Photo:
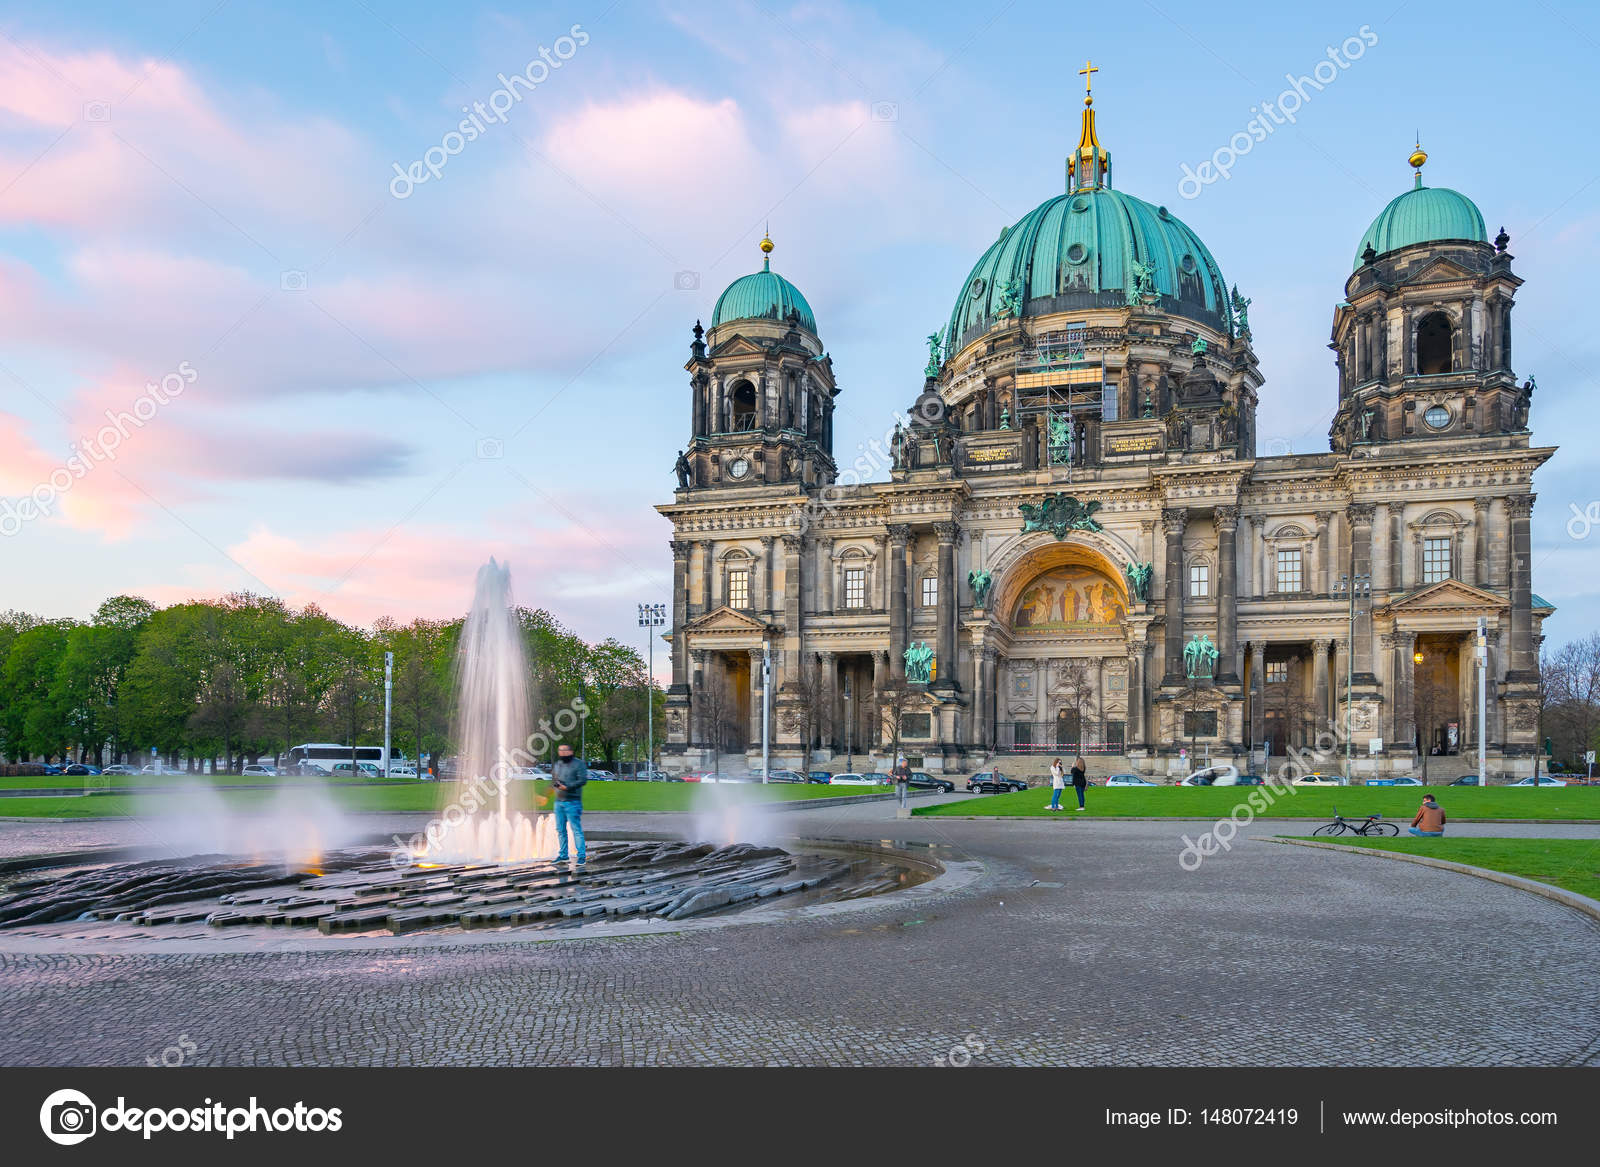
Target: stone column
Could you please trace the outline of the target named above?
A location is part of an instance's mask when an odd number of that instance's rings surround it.
[[[691,681],[691,702],[688,733],[688,741],[691,746],[704,746],[708,740],[709,727],[704,724],[705,709],[703,701],[697,700],[696,695],[703,692],[705,686],[710,683],[707,673],[708,665],[708,652],[704,650],[692,650],[690,654],[692,664]]]
[[[1316,555],[1317,559],[1314,589],[1318,595],[1327,595],[1330,591],[1330,570],[1333,556],[1331,552],[1329,528],[1333,512],[1321,511],[1315,513],[1316,525]]]
[[[702,553],[701,597],[700,608],[700,615],[710,611],[713,603],[714,557],[714,544],[710,541],[702,541],[698,544]]]
[[[897,524],[889,527],[889,549],[890,559],[887,603],[890,627],[890,660],[891,676],[898,681],[905,678],[904,652],[907,646],[907,575],[906,558],[910,529],[909,525]]]
[[[835,611],[834,588],[835,567],[833,557],[835,540],[831,537],[819,537],[817,541],[819,564],[819,597],[817,609],[821,614],[831,614]]]
[[[1416,733],[1415,712],[1415,665],[1414,658],[1416,635],[1410,631],[1399,631],[1385,636],[1385,644],[1391,646],[1394,655],[1393,712],[1393,744],[1395,748],[1409,751],[1415,748]]]
[[[1182,684],[1184,677],[1183,654],[1184,639],[1183,588],[1183,540],[1188,514],[1186,508],[1165,508],[1161,515],[1166,538],[1164,626],[1164,684]]]
[[[993,649],[975,646],[973,654],[974,660],[974,688],[972,726],[972,742],[980,748],[987,748],[992,739],[988,725],[991,691],[990,676],[995,653]]]
[[[1259,640],[1251,642],[1251,656],[1249,692],[1251,726],[1250,735],[1253,740],[1249,745],[1258,744],[1265,740],[1264,697],[1265,693],[1265,643]]]
[[[763,653],[760,648],[749,649],[751,684],[750,714],[746,745],[752,742],[759,743],[761,736],[762,702],[762,665]],[[777,735],[773,726],[772,739],[776,740]]]
[[[1367,539],[1374,595],[1385,593],[1391,589],[1392,567],[1390,560],[1388,534],[1391,524],[1389,503],[1378,503],[1373,506],[1374,519],[1368,530]],[[1354,540],[1358,556],[1362,538],[1356,534]]]
[[[820,701],[816,729],[821,740],[829,749],[838,749],[842,744],[842,735],[838,732],[839,722],[839,693],[837,656],[834,652],[825,651],[818,653],[818,686]]]
[[[1323,722],[1329,717],[1329,699],[1330,655],[1333,645],[1333,640],[1320,638],[1312,641],[1313,657],[1313,704],[1314,712],[1313,733],[1320,733],[1324,727]]]
[[[782,539],[784,554],[783,618],[784,622],[783,652],[784,656],[783,687],[792,689],[800,680],[803,625],[802,602],[804,591],[803,569],[804,555],[804,539],[798,535],[783,535]]]
[[[1217,506],[1214,513],[1218,544],[1217,643],[1219,657],[1218,682],[1237,684],[1238,673],[1236,639],[1237,591],[1237,556],[1236,533],[1239,509],[1235,506]]]
[[[890,543],[888,534],[874,537],[877,547],[877,577],[875,581],[879,602],[877,606],[879,610],[887,612],[889,609]]]
[[[1131,749],[1137,745],[1144,745],[1148,739],[1145,729],[1145,670],[1144,666],[1145,644],[1142,639],[1130,643],[1128,658],[1128,722],[1125,749]]]
[[[863,752],[870,748],[875,748],[880,742],[882,727],[881,705],[884,691],[891,675],[889,655],[881,652],[874,652],[872,656],[874,665],[873,684],[867,720],[868,732],[866,741],[860,744]],[[857,702],[864,700],[863,695],[857,694]]]
[[[938,541],[938,581],[937,642],[936,653],[937,683],[940,688],[959,688],[956,629],[959,605],[956,583],[955,558],[956,545],[962,532],[957,522],[942,522],[934,525]]]
[[[769,535],[760,537],[762,550],[761,561],[762,587],[762,611],[770,616],[776,613],[774,574],[774,548],[775,538]]]
[[[1351,531],[1351,577],[1372,573],[1372,537],[1375,508],[1373,504],[1353,503],[1346,509]],[[1354,643],[1351,648],[1353,672],[1357,678],[1370,678],[1373,671],[1372,618],[1372,596],[1357,596]],[[1374,594],[1378,589],[1375,581],[1373,588]]]
[[[1510,497],[1506,500],[1510,527],[1510,655],[1507,681],[1513,683],[1536,683],[1538,678],[1537,662],[1532,634],[1531,596],[1531,514],[1536,496],[1530,493]]]
[[[689,566],[692,543],[676,539],[670,542],[673,559],[673,596],[671,657],[672,669],[672,689],[680,691],[685,690],[688,682],[688,667],[687,642]]]
[[[1406,574],[1402,557],[1402,533],[1404,510],[1403,505],[1398,504],[1390,508],[1388,528],[1382,535],[1388,540],[1389,578],[1388,585],[1391,591],[1398,591],[1406,589]]]
[[[1246,598],[1258,595],[1255,579],[1256,571],[1256,549],[1257,527],[1255,519],[1250,516],[1241,516],[1243,527],[1243,539],[1245,568],[1243,577],[1239,580],[1238,591]]]
[[[1492,499],[1487,496],[1474,497],[1474,550],[1471,580],[1474,585],[1483,588],[1490,586],[1489,564],[1490,530],[1490,510]]]

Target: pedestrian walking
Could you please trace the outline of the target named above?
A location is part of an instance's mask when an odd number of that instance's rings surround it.
[[[1078,801],[1078,811],[1085,811],[1085,791],[1087,783],[1087,772],[1085,758],[1081,754],[1076,757],[1071,772],[1072,782]]]
[[[893,770],[893,777],[896,785],[899,806],[903,808],[908,806],[908,794],[911,772],[908,762],[904,756],[900,756]]]
[[[1050,766],[1052,790],[1052,798],[1046,809],[1054,811],[1059,811],[1063,809],[1060,805],[1060,801],[1065,785],[1065,771],[1061,759],[1057,757]]]
[[[570,827],[576,850],[576,858],[579,865],[586,865],[586,842],[581,823],[582,811],[582,788],[589,779],[584,760],[575,757],[571,745],[563,743],[558,747],[558,759],[552,766],[555,824],[558,841],[557,863],[567,861],[569,854],[568,831]]]

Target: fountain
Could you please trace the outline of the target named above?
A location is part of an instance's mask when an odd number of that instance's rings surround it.
[[[558,851],[553,815],[529,813],[512,805],[520,767],[533,764],[536,756],[528,751],[530,714],[529,674],[521,631],[512,599],[509,568],[491,559],[478,571],[472,607],[464,626],[458,652],[455,733],[457,765],[451,798],[435,828],[426,832],[426,850],[419,860],[446,863],[508,863],[553,858]]]

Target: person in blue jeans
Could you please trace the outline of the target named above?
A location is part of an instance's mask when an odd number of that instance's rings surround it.
[[[575,757],[570,745],[563,743],[558,748],[558,757],[552,768],[555,823],[558,840],[557,862],[566,861],[569,856],[568,831],[569,825],[575,843],[577,864],[586,864],[586,843],[581,823],[582,809],[582,789],[588,780],[587,770],[582,759]]]

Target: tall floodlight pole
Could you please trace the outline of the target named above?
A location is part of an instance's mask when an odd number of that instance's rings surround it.
[[[647,673],[645,691],[647,715],[647,768],[652,771],[656,768],[653,744],[653,706],[654,702],[653,647],[656,636],[655,629],[666,624],[666,605],[662,603],[638,605],[639,625],[647,630]]]
[[[1487,631],[1486,618],[1481,616],[1477,620],[1475,653],[1478,684],[1478,783],[1480,790],[1486,786],[1486,744],[1487,728],[1486,724],[1487,656]]]
[[[385,675],[384,690],[385,694],[384,731],[384,778],[388,779],[390,772],[392,696],[393,682],[393,663],[394,657],[392,652],[385,652]]]
[[[764,638],[762,653],[762,783],[767,784],[769,780],[770,762],[770,683],[771,677],[770,642]]]

